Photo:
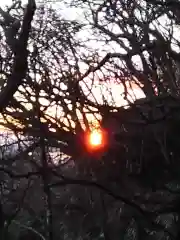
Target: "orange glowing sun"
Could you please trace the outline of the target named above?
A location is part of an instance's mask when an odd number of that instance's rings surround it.
[[[89,137],[89,141],[90,145],[95,146],[93,147],[100,146],[102,144],[103,140],[103,136],[102,132],[97,130],[93,130],[90,134]]]
[[[95,129],[91,131],[86,135],[86,144],[87,148],[89,151],[100,150],[104,148],[106,144],[106,141],[105,132],[100,129]]]

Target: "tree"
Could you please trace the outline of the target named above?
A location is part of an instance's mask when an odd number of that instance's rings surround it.
[[[17,238],[59,239],[64,239],[66,235],[71,238],[95,239],[99,238],[108,239],[121,239],[178,238],[178,223],[176,219],[179,214],[179,200],[177,195],[179,176],[178,168],[179,146],[178,142],[179,128],[179,42],[173,31],[178,27],[178,1],[91,1],[72,1],[71,6],[78,6],[85,9],[86,19],[75,21],[64,19],[57,10],[42,4],[38,6],[34,17],[35,3],[30,1],[23,15],[23,6],[15,4],[6,11],[1,8],[1,47],[1,74],[4,86],[0,94],[0,102],[2,117],[1,125],[9,129],[14,133],[18,147],[15,156],[2,157],[3,181],[9,192],[2,191],[1,198],[7,200],[1,204],[5,215],[3,232],[13,233],[11,229],[18,224],[27,230],[23,233],[20,229]],[[102,119],[102,123],[112,141],[104,153],[90,154],[86,152],[84,141],[84,130],[90,130],[90,117],[98,120]],[[129,109],[117,106],[109,88],[109,94],[103,92],[99,98],[94,94],[94,89],[98,83],[102,88],[113,81],[123,87],[124,98],[129,105]],[[9,39],[7,33],[13,26],[5,21],[6,15],[11,19],[17,19],[21,26],[16,28],[16,36]],[[135,85],[142,89],[146,99],[131,102]],[[92,34],[82,38],[82,32],[88,29]],[[19,185],[15,195],[11,188],[11,184]],[[93,48],[90,43],[95,39],[98,44]],[[162,18],[169,24],[159,23]],[[56,154],[59,165],[54,164]],[[4,166],[3,162],[6,157],[9,161]],[[153,165],[153,177],[149,172]],[[11,209],[15,206],[16,211],[11,214]],[[115,129],[108,127],[112,122]],[[15,168],[10,165],[15,162]],[[34,197],[33,192],[38,194]],[[7,142],[4,147],[8,147]]]

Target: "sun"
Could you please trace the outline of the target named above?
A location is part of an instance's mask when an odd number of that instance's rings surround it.
[[[90,134],[89,137],[89,141],[90,145],[95,147],[97,146],[101,146],[103,141],[103,136],[102,132],[97,130],[93,130]]]
[[[90,132],[86,133],[86,142],[85,140],[87,150],[91,152],[95,152],[103,150],[106,145],[106,136],[105,131],[104,131],[101,129],[92,129]]]

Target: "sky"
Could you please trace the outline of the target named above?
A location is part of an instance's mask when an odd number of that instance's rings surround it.
[[[122,85],[111,83],[108,82],[107,84],[103,84],[103,86],[98,84],[93,88],[93,93],[95,96],[99,96],[99,99],[101,103],[103,101],[102,97],[102,93],[105,94],[107,93],[107,88],[110,88],[114,99],[118,104],[119,105],[126,104],[126,102],[124,100],[122,95],[123,91]],[[70,20],[78,19],[82,17],[82,11],[80,8],[77,12],[77,9],[69,8],[65,8],[63,3],[58,3],[55,7],[57,8],[64,17]],[[134,86],[134,91],[137,97],[144,97],[144,96],[141,90],[136,87],[136,89]],[[3,6],[8,5],[12,3],[12,0],[0,0],[0,6]],[[176,35],[177,39],[180,39],[180,32],[178,29],[174,34]],[[98,46],[101,51],[101,45],[96,43],[96,47]],[[27,0],[23,0],[22,2],[27,4]],[[161,19],[161,22],[165,22],[163,23],[166,24],[164,19]],[[92,47],[93,45],[95,43],[92,43]],[[85,32],[82,34],[86,34]],[[84,35],[80,36],[83,37],[83,36]],[[140,66],[140,61],[139,64]]]
[[[99,96],[99,101],[102,102],[103,102],[102,94],[104,94],[106,95],[107,90],[111,90],[112,95],[114,100],[118,103],[118,105],[126,104],[126,103],[123,98],[122,94],[123,90],[122,86],[112,83],[107,82],[109,83],[105,84],[96,84],[93,88],[93,95],[98,96]],[[59,3],[56,5],[54,5],[60,12],[62,16],[63,16],[67,19],[72,20],[78,19],[81,17],[82,17],[83,12],[79,8],[78,10],[74,8],[65,8],[64,4],[63,3]],[[12,3],[12,0],[1,0],[0,2],[0,6],[3,6],[8,5]],[[99,51],[102,51],[103,47],[99,44],[92,42],[88,44],[93,48],[98,45]],[[136,94],[143,97],[142,92],[142,91],[136,88],[135,90]],[[89,33],[83,32],[81,36],[79,36],[83,38],[85,35],[89,35]],[[23,0],[22,2],[27,4],[27,0]]]

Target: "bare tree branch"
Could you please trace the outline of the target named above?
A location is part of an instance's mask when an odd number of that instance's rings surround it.
[[[29,0],[28,3],[24,16],[19,38],[17,41],[17,48],[15,52],[13,67],[12,72],[8,79],[7,80],[7,84],[2,90],[0,94],[0,112],[2,112],[8,104],[9,104],[18,88],[21,84],[26,75],[27,65],[27,60],[28,54],[27,47],[29,36],[29,35],[31,28],[31,24],[35,11],[36,7],[35,0]]]

